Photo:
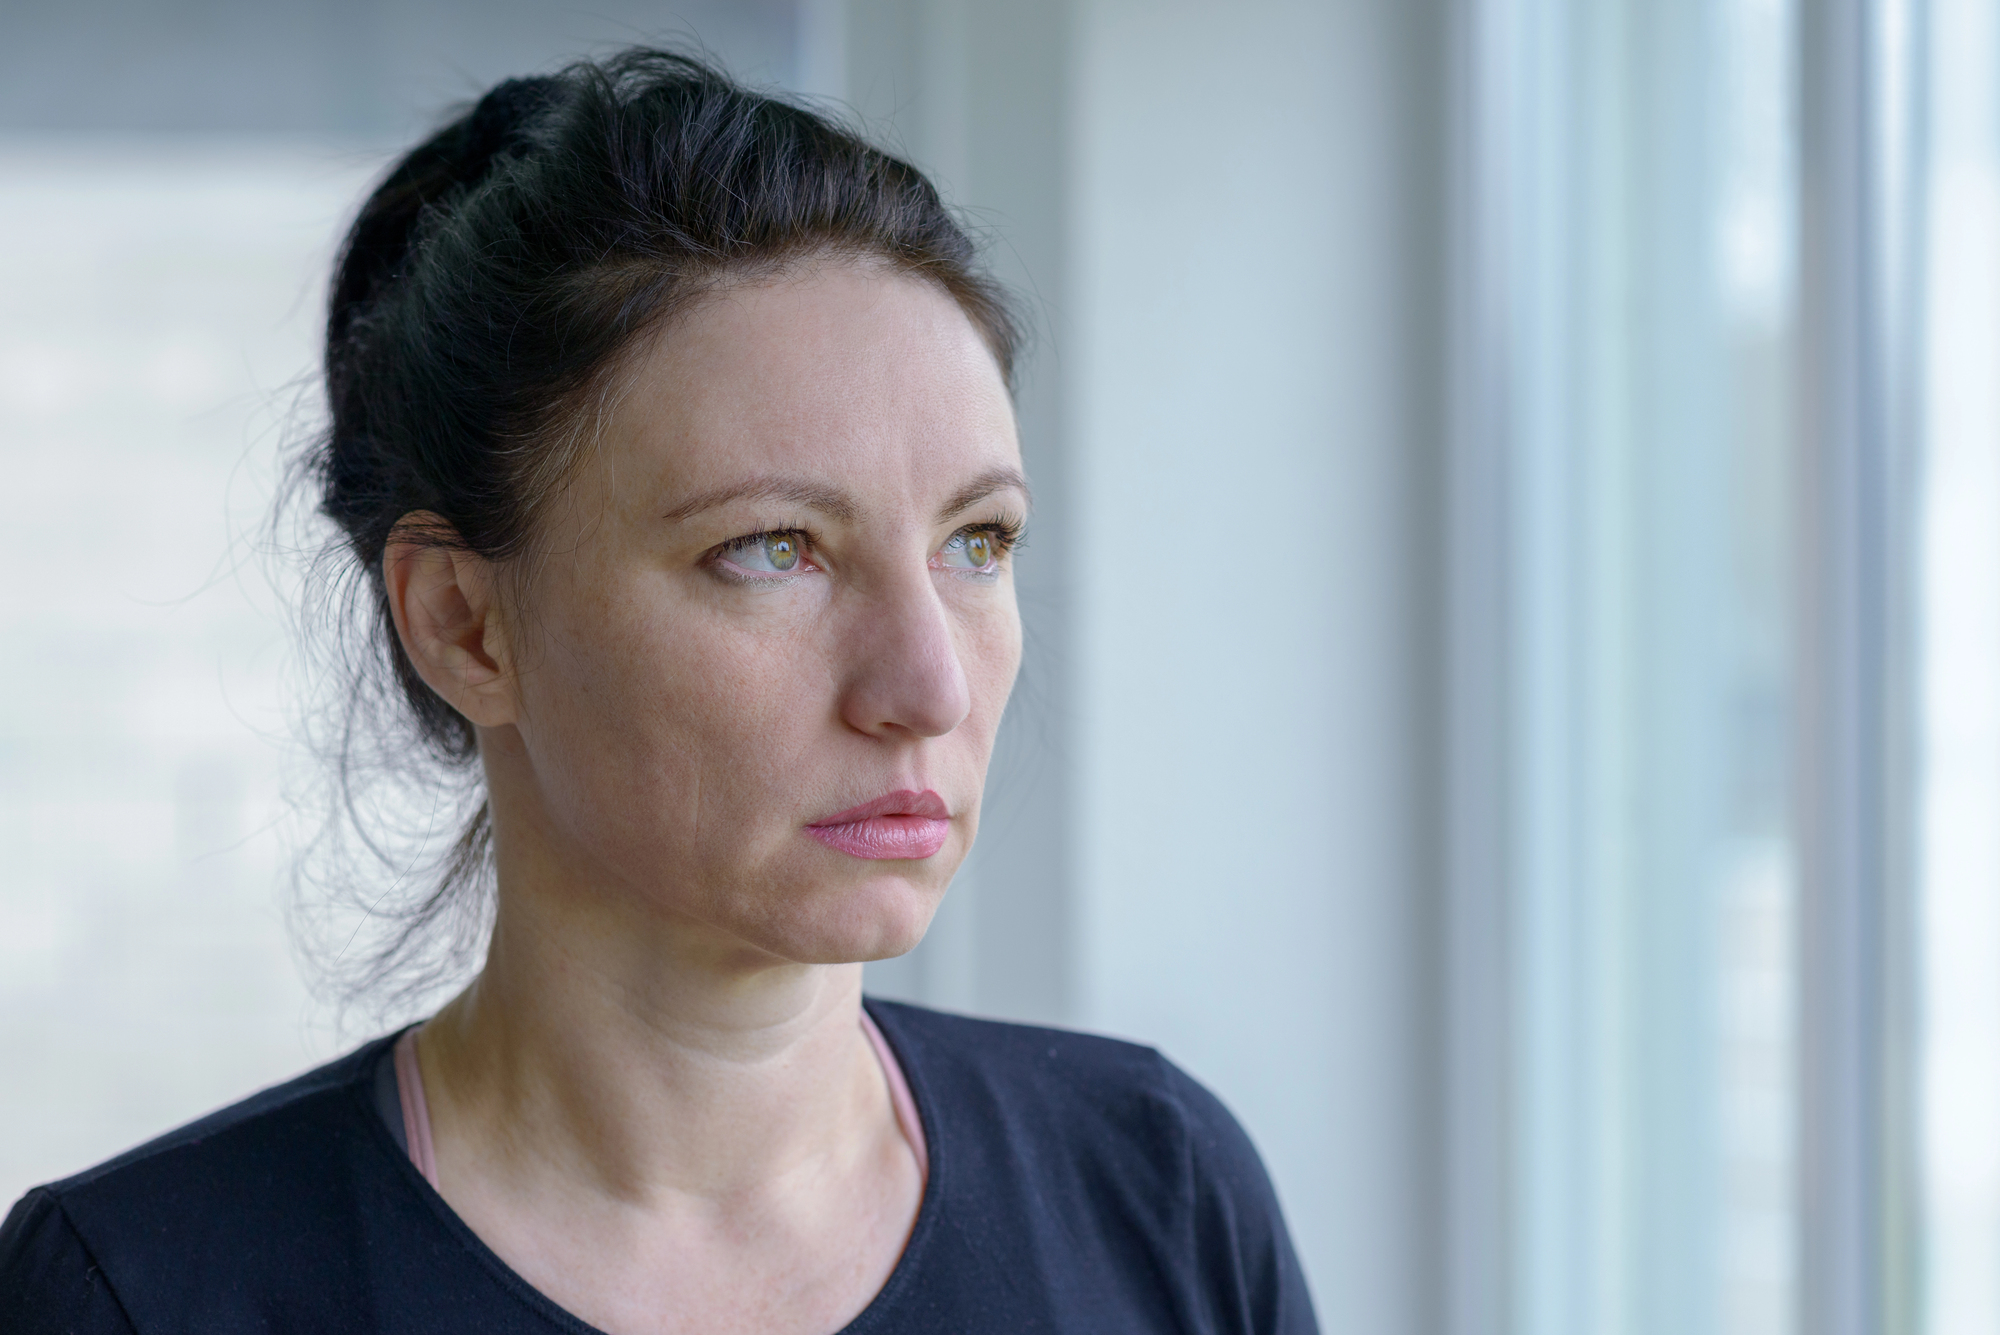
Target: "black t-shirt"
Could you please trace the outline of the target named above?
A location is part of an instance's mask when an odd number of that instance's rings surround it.
[[[1075,1033],[981,1021],[870,999],[867,1007],[891,1045],[913,1093],[928,1143],[929,1173],[914,1230],[885,1287],[841,1335],[1019,1335],[1023,1332],[1215,1332],[1299,1335],[1317,1330],[1306,1288],[1268,1179],[1245,1133],[1214,1096],[1150,1048]],[[0,1330],[10,1335],[235,1335],[239,1332],[470,1332],[529,1335],[593,1331],[519,1278],[467,1228],[416,1171],[375,1110],[374,1079],[385,1039],[72,1178],[28,1193],[0,1226]]]

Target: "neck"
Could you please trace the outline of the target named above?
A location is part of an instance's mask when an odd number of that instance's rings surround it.
[[[544,906],[531,895],[504,895],[485,967],[475,983],[423,1028],[418,1045],[445,1172],[450,1158],[523,1182],[551,1174],[636,1204],[687,1195],[717,1201],[759,1194],[845,1167],[893,1118],[882,1076],[859,1028],[860,965],[798,965],[716,937],[699,924],[657,919],[644,923],[591,921],[571,903]]]

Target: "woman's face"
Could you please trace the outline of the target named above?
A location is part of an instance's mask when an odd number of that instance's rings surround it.
[[[787,277],[723,290],[675,323],[638,361],[608,417],[601,441],[549,517],[545,541],[503,617],[514,675],[512,724],[482,731],[505,881],[512,867],[706,931],[733,948],[809,964],[886,957],[914,946],[973,839],[994,735],[1020,659],[1021,633],[1008,552],[1028,509],[1011,404],[992,355],[952,299],[928,284],[866,265],[831,261]]]

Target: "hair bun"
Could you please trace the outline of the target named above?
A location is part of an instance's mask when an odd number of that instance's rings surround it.
[[[530,130],[561,97],[561,80],[546,76],[505,80],[404,159],[366,202],[348,237],[330,303],[327,336],[330,345],[344,339],[365,308],[404,267],[420,220],[426,211],[484,180],[500,158],[520,155],[528,147]]]
[[[528,148],[528,132],[558,97],[560,82],[550,76],[506,79],[481,98],[465,122],[466,133],[458,184],[470,186],[488,174],[495,160],[503,155],[514,156]]]

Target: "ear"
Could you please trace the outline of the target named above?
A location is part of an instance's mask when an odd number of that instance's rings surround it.
[[[436,535],[453,533],[450,525],[435,513],[416,512],[399,519],[384,549],[384,580],[396,631],[418,674],[438,695],[477,727],[500,727],[515,721],[516,705],[507,644],[495,600],[495,572],[492,563],[477,554],[437,542]]]

